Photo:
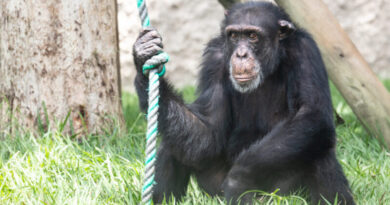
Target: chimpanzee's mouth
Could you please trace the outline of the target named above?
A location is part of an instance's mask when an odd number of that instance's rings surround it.
[[[234,79],[239,83],[241,84],[242,83],[246,83],[250,81],[251,81],[256,78],[257,74],[246,75],[246,74],[244,75],[234,75]]]
[[[250,92],[254,90],[262,83],[263,79],[263,75],[261,67],[259,62],[255,60],[255,66],[251,68],[245,69],[235,69],[231,63],[229,67],[229,71],[230,73],[229,77],[235,89],[236,90],[242,93],[245,93]]]

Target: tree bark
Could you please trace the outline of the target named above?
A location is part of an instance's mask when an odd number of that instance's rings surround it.
[[[320,0],[275,0],[275,2],[289,14],[292,19],[311,34],[319,46],[321,53],[326,65],[327,71],[331,79],[352,109],[360,121],[366,128],[368,132],[390,147],[390,94],[377,77],[347,35],[343,30],[337,20],[328,9],[326,5]],[[243,0],[236,0],[237,3]]]
[[[101,127],[107,122],[117,119],[122,123],[122,111],[120,99],[119,63],[117,29],[116,0],[95,1],[91,0],[76,1],[58,0],[13,0],[11,1],[1,1],[0,38],[0,90],[1,100],[7,99],[12,116],[17,119],[21,126],[32,128],[42,125],[47,127],[49,122],[52,127],[56,120],[64,120],[70,111],[70,120],[76,133],[85,130],[89,132],[99,132]],[[2,123],[11,119],[3,105],[1,118]],[[46,122],[46,114],[49,120]]]

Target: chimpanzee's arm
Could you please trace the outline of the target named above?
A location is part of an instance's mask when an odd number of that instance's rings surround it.
[[[204,159],[209,159],[218,156],[225,145],[225,138],[228,127],[229,102],[226,97],[226,94],[223,88],[222,75],[224,65],[222,59],[221,49],[220,42],[215,41],[210,43],[204,55],[204,61],[201,76],[198,99],[191,105],[185,105],[182,99],[174,90],[164,78],[160,78],[160,103],[158,123],[160,132],[165,144],[171,146],[171,153],[180,161],[185,164],[195,166],[202,166],[202,161],[210,161]],[[147,77],[142,74],[141,67],[145,60],[137,54],[147,51],[141,48],[137,48],[137,43],[150,41],[155,42],[151,47],[156,46],[156,40],[150,39],[144,40],[141,32],[141,36],[134,46],[134,58],[138,71],[135,82],[136,89],[139,97],[140,106],[143,111],[147,111],[147,89],[148,81]]]

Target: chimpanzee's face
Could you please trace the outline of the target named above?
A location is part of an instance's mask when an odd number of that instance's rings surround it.
[[[230,79],[235,89],[243,93],[250,92],[258,88],[271,73],[273,73],[277,66],[279,45],[279,41],[281,40],[294,29],[293,25],[287,21],[279,19],[273,14],[275,13],[266,10],[260,11],[253,8],[236,10],[226,16],[226,26],[224,30],[227,44],[227,55],[229,58],[229,69]]]

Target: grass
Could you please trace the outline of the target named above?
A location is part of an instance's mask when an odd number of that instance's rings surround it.
[[[37,136],[27,132],[13,133],[12,137],[4,131],[0,135],[0,204],[136,204],[140,201],[141,178],[143,169],[144,132],[146,123],[144,119],[144,115],[139,113],[136,96],[124,93],[123,102],[126,125],[125,132],[117,129],[100,136],[89,135],[81,142],[73,140],[59,132],[50,130]],[[373,139],[366,133],[340,95],[332,86],[333,103],[335,108],[345,121],[343,125],[337,127],[338,140],[337,149],[337,155],[351,185],[357,204],[390,204],[390,152],[384,150],[377,141]],[[181,200],[180,204],[224,204],[223,198],[211,198],[199,189],[195,180],[191,180],[187,195]],[[297,196],[281,197],[274,193],[269,193],[267,198],[262,198],[262,204],[305,204],[305,201]],[[183,91],[186,99],[190,101],[194,99],[194,88],[188,88]],[[390,81],[385,81],[386,86],[390,89]],[[169,204],[179,203],[174,201]]]

